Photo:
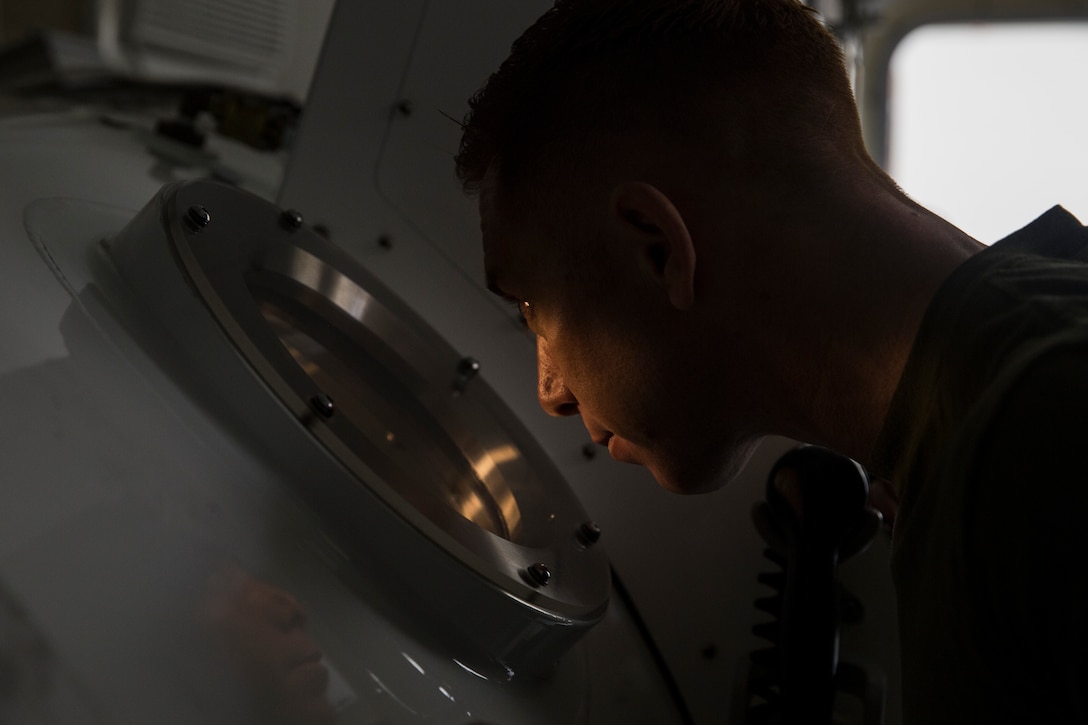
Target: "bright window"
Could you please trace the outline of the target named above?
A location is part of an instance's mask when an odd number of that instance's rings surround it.
[[[991,243],[1026,224],[1052,206],[1059,203],[1088,224],[1088,23],[1057,23],[938,25],[922,27],[908,35],[895,51],[890,70],[889,170],[909,195],[981,241]]]

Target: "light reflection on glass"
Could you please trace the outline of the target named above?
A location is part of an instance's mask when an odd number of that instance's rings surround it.
[[[380,344],[361,331],[342,332],[318,311],[259,287],[252,289],[262,314],[293,359],[335,403],[337,410],[369,441],[382,443],[378,460],[365,459],[368,465],[389,478],[400,494],[414,503],[421,512],[441,524],[433,509],[445,506],[479,527],[509,540],[517,540],[523,525],[519,503],[500,470],[502,465],[518,459],[519,451],[512,445],[499,446],[470,458],[399,377],[405,373],[379,361],[367,346]],[[337,289],[335,283],[325,283],[324,292]],[[346,311],[350,303],[343,301],[336,304]],[[352,283],[346,289],[358,289]]]
[[[406,703],[396,696],[374,672],[368,671],[369,676],[377,685],[376,693],[388,695],[389,697],[411,715],[418,715],[417,711],[407,705]]]
[[[301,254],[291,257],[290,276],[294,279],[313,290],[320,290],[323,295],[336,306],[355,319],[361,321],[372,298],[364,293],[354,282],[310,255]]]
[[[491,494],[494,501],[498,506],[509,530],[515,532],[520,529],[521,521],[521,515],[518,503],[511,490],[499,481],[492,480],[499,478],[498,469],[502,464],[517,460],[519,453],[513,445],[505,445],[487,450],[483,455],[472,461],[473,468],[480,480],[484,482]],[[475,520],[463,511],[462,515],[471,520]],[[465,505],[470,505],[474,502],[468,501]]]
[[[456,659],[452,661],[459,667],[468,673],[477,677],[482,680],[488,681],[488,678],[482,674],[472,669],[463,663]]]
[[[406,653],[402,652],[402,657],[415,669],[422,675],[426,674],[424,670],[420,664],[414,660],[411,656]]]

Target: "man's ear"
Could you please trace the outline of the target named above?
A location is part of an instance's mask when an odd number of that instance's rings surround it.
[[[624,182],[614,189],[611,202],[615,220],[635,243],[642,268],[664,288],[672,305],[684,311],[694,304],[695,253],[690,233],[679,211],[667,196],[654,186],[641,182]]]

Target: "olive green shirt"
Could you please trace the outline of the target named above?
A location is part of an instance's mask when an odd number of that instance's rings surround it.
[[[1034,223],[968,260],[945,281],[926,313],[877,446],[872,472],[892,480],[901,498],[893,538],[892,569],[898,596],[905,724],[1027,722],[1088,723],[1088,266],[1075,259],[1088,257],[1088,230],[1057,206]]]

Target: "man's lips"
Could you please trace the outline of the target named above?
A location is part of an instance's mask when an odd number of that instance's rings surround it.
[[[320,663],[323,656],[322,652],[315,648],[308,648],[305,652],[294,657],[288,662],[289,670],[293,670],[300,667],[317,663]]]
[[[616,461],[632,463],[634,462],[630,457],[626,442],[622,439],[615,436],[611,436],[607,444],[610,456]]]
[[[591,434],[591,438],[594,443],[601,446],[608,446],[609,442],[613,437],[613,433],[605,431],[597,434]]]
[[[634,447],[625,439],[606,429],[600,429],[595,425],[586,423],[586,427],[592,441],[596,444],[607,448],[611,457],[617,461],[628,463],[639,463]]]
[[[295,695],[318,696],[323,697],[329,682],[330,674],[323,661],[322,652],[315,650],[310,650],[294,659],[287,674],[288,690]]]
[[[608,431],[600,433],[592,434],[591,438],[595,444],[603,446],[607,448],[611,457],[616,461],[628,463],[639,463],[630,444],[622,438]]]

